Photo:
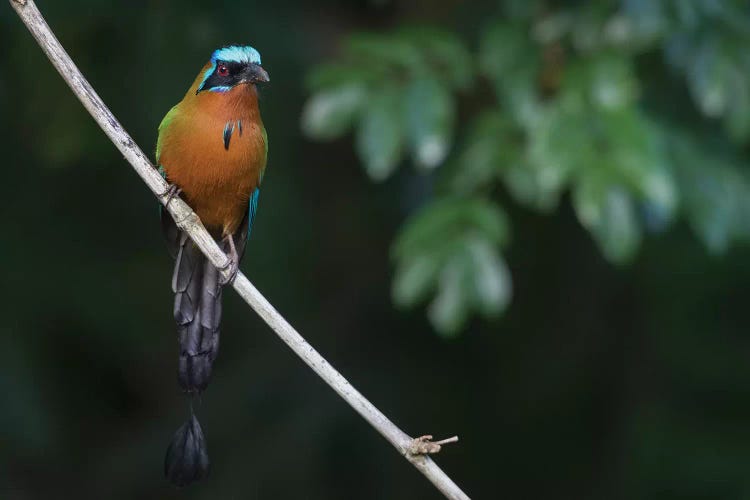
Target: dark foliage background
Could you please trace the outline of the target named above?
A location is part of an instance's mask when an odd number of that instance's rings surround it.
[[[349,0],[252,2],[40,0],[40,8],[71,55],[138,144],[152,150],[160,118],[182,95],[213,49],[229,42],[251,43],[260,50],[272,79],[261,104],[272,147],[259,213],[243,269],[282,313],[362,392],[410,434],[461,435],[461,443],[440,454],[439,463],[475,498],[748,498],[750,451],[750,348],[746,303],[750,287],[746,197],[748,118],[747,4],[715,0],[506,2],[441,0],[381,1]],[[226,293],[222,348],[214,378],[199,409],[214,466],[208,481],[178,492],[162,479],[162,454],[186,414],[186,404],[175,383],[176,355],[170,291],[171,262],[161,240],[156,202],[71,94],[8,6],[0,6],[0,148],[3,152],[0,213],[0,499],[55,498],[438,498],[433,488],[281,344],[233,293]],[[412,214],[444,194],[442,172],[455,172],[477,113],[496,108],[501,116],[513,116],[504,81],[480,55],[473,84],[457,91],[447,167],[412,169],[406,154],[380,184],[371,184],[373,147],[346,135],[321,145],[305,138],[302,114],[312,89],[304,80],[319,64],[341,59],[347,37],[358,30],[373,33],[376,47],[404,25],[439,27],[457,37],[471,58],[488,47],[501,47],[503,27],[565,47],[564,69],[606,55],[616,62],[604,71],[632,112],[652,120],[677,148],[664,170],[674,182],[672,204],[658,205],[638,190],[640,176],[624,188],[639,209],[609,212],[607,225],[585,223],[575,182],[560,186],[559,200],[541,210],[500,180],[478,188],[483,200],[502,208],[513,234],[491,249],[501,251],[513,289],[510,305],[479,316],[460,310],[460,321],[430,322],[420,307],[403,311],[392,307],[392,243]],[[619,13],[636,28],[618,46],[580,46],[592,18],[603,26]],[[569,80],[554,78],[538,91],[545,103],[557,103]],[[570,122],[563,113],[559,127],[575,131],[601,118],[587,113]],[[564,137],[562,152],[582,150],[574,138]],[[531,43],[526,61],[540,48]]]

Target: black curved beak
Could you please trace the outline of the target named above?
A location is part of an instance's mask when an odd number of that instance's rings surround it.
[[[242,77],[242,82],[257,83],[266,83],[270,81],[269,76],[265,69],[258,64],[249,64],[243,72]]]

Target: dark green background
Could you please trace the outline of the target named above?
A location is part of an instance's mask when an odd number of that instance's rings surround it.
[[[539,215],[503,199],[514,223],[513,242],[506,254],[514,280],[514,300],[504,316],[492,322],[474,320],[462,335],[449,341],[435,334],[420,311],[398,312],[391,306],[389,246],[399,226],[418,202],[412,198],[426,178],[407,168],[383,184],[372,184],[360,168],[349,138],[323,145],[303,139],[298,121],[306,95],[303,79],[310,68],[336,54],[339,40],[356,29],[384,30],[405,22],[428,22],[454,29],[471,40],[493,3],[435,0],[387,2],[278,0],[257,2],[40,0],[40,7],[66,49],[133,138],[151,155],[160,118],[184,93],[214,48],[230,42],[252,43],[261,53],[272,80],[260,103],[270,140],[269,166],[243,271],[300,332],[379,408],[410,434],[460,435],[461,441],[440,454],[438,462],[473,498],[747,498],[750,493],[750,343],[746,303],[750,292],[750,248],[738,245],[722,257],[711,257],[682,221],[662,235],[647,238],[634,263],[620,269],[606,263],[590,236],[579,225],[566,198],[554,215]],[[198,410],[214,466],[208,481],[177,491],[161,476],[165,445],[186,416],[186,401],[176,385],[176,354],[170,285],[172,265],[160,236],[156,201],[66,87],[9,6],[0,4],[0,342],[0,498],[12,500],[59,498],[253,498],[386,499],[439,498],[432,486],[308,369],[275,336],[231,290],[226,292],[221,349],[213,380]]]

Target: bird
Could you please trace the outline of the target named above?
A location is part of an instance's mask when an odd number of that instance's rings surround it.
[[[174,435],[166,453],[164,471],[168,480],[178,486],[184,486],[208,476],[210,464],[203,432],[193,409],[193,397],[201,394],[208,385],[218,350],[222,309],[221,298],[222,289],[236,274],[253,226],[268,155],[268,137],[260,115],[258,86],[270,81],[267,71],[261,65],[261,55],[255,48],[245,45],[227,45],[214,51],[180,102],[169,110],[159,125],[156,149],[156,166],[169,185],[166,205],[176,196],[181,197],[196,213],[207,230],[228,255],[227,269],[217,269],[202,253],[185,232],[180,230],[163,205],[161,209],[161,225],[168,249],[175,261],[172,280],[179,352],[178,365],[178,383],[190,399],[190,416]],[[228,271],[229,281],[222,278],[223,271]]]

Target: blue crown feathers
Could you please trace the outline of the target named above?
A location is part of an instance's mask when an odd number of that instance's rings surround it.
[[[261,64],[261,57],[259,52],[251,46],[238,46],[234,45],[221,48],[214,51],[211,57],[211,62],[215,65],[216,61],[219,60],[227,62],[234,62],[250,64],[250,63]]]

